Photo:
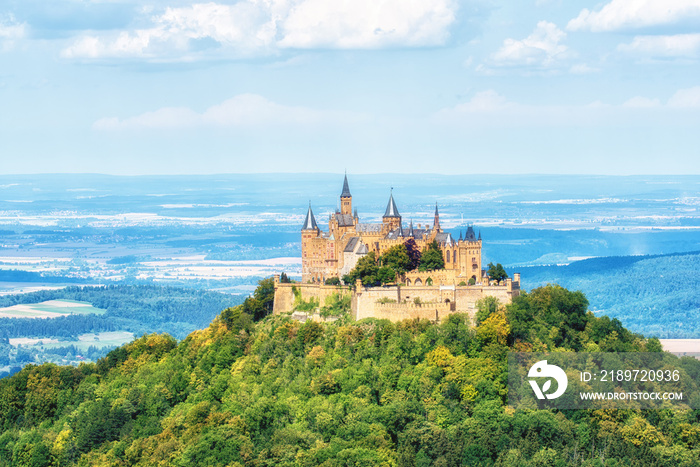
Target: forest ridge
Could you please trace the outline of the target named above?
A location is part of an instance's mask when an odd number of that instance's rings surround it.
[[[590,314],[584,294],[549,285],[523,294],[506,306],[481,306],[474,327],[466,315],[453,314],[438,325],[425,320],[409,320],[397,323],[371,319],[353,322],[346,318],[331,323],[297,322],[286,316],[263,316],[269,307],[270,289],[263,284],[244,304],[224,310],[206,329],[193,332],[180,343],[168,335],[148,335],[115,350],[96,363],[72,367],[29,365],[12,377],[0,380],[0,465],[120,465],[338,466],[557,465],[603,466],[697,465],[700,454],[700,429],[697,411],[668,410],[514,411],[506,406],[506,354],[512,350],[585,351],[661,351],[659,342],[625,330],[618,321]],[[688,380],[698,381],[700,362],[684,357],[679,363]]]

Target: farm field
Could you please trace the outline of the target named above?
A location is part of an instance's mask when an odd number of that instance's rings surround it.
[[[100,315],[105,313],[105,310],[93,307],[90,303],[68,300],[51,300],[33,304],[20,304],[4,308],[0,308],[0,318],[29,318],[48,319],[77,314],[81,315],[92,314],[96,314]]]

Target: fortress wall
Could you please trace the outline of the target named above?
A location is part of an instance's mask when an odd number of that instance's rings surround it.
[[[351,296],[352,317],[356,320],[368,318],[388,319],[392,321],[417,318],[434,320],[443,318],[452,312],[467,313],[473,318],[476,311],[476,301],[488,296],[496,297],[502,304],[510,303],[519,293],[519,283],[509,280],[503,285],[447,286],[390,286],[366,288],[359,285],[354,292],[345,287],[314,284],[283,284],[275,281],[274,314],[292,312],[295,300],[293,286],[297,289],[305,301],[315,297],[323,307],[326,298],[337,293]],[[384,299],[392,300],[394,303],[378,303]],[[415,303],[416,299],[420,301],[420,306]]]
[[[335,294],[348,295],[352,293],[347,287],[315,284],[287,283],[279,283],[275,277],[275,292],[273,309],[273,313],[277,314],[289,312],[293,310],[295,298],[293,288],[296,288],[300,293],[303,300],[308,301],[312,298],[318,299],[320,306],[324,306],[326,298]]]
[[[439,321],[452,312],[449,304],[439,302],[429,303],[424,303],[417,305],[411,302],[405,302],[401,303],[375,303],[373,317],[380,319],[387,319],[394,322],[406,319],[415,319],[415,318]]]

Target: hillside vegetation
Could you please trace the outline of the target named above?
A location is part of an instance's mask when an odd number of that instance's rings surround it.
[[[227,309],[206,329],[194,332],[180,343],[166,335],[148,335],[111,352],[105,359],[78,367],[28,366],[12,377],[0,380],[0,465],[283,466],[630,466],[696,466],[700,459],[700,411],[514,411],[506,408],[506,353],[511,350],[660,351],[659,341],[626,331],[618,321],[591,315],[584,294],[549,285],[521,296],[506,308],[483,307],[476,328],[465,315],[454,314],[439,324],[415,320],[393,323],[383,320],[349,321],[348,317],[331,323],[297,322],[285,316],[267,316],[256,322],[244,309],[265,310],[269,296],[258,293],[259,302]],[[681,359],[683,370],[698,379],[700,361]]]
[[[700,296],[698,292],[700,288],[700,252],[650,256],[633,256],[594,258],[575,262],[565,266],[549,266],[525,268],[517,268],[522,274],[523,288],[532,288],[552,283],[556,283],[573,290],[580,290],[586,294],[593,310],[618,319],[633,331],[660,338],[700,338]]]

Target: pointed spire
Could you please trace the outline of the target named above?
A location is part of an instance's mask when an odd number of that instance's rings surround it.
[[[350,192],[349,187],[347,176],[347,174],[345,174],[342,192],[340,196],[342,198],[347,198],[352,196]]]
[[[478,240],[481,241],[481,233],[479,229]]]
[[[438,207],[437,201],[435,205],[434,224],[434,229],[436,230],[440,230],[440,228]]]
[[[414,237],[414,232],[413,228],[412,219],[411,219],[409,227],[409,231],[408,236],[410,237]]]
[[[357,219],[358,219],[359,215],[358,217],[358,212],[356,207],[354,210],[354,218]]]
[[[400,215],[397,207],[393,198],[393,187],[390,195],[390,199],[387,206],[385,213],[383,217],[385,218],[390,217],[400,217]]]
[[[400,224],[399,222],[399,228],[398,237],[405,237],[401,222]]]
[[[312,211],[311,207],[311,203],[309,201],[309,206],[305,221],[303,225],[302,230],[319,230],[319,229]]]
[[[462,231],[460,230],[459,242],[460,241],[464,240],[463,239]]]

